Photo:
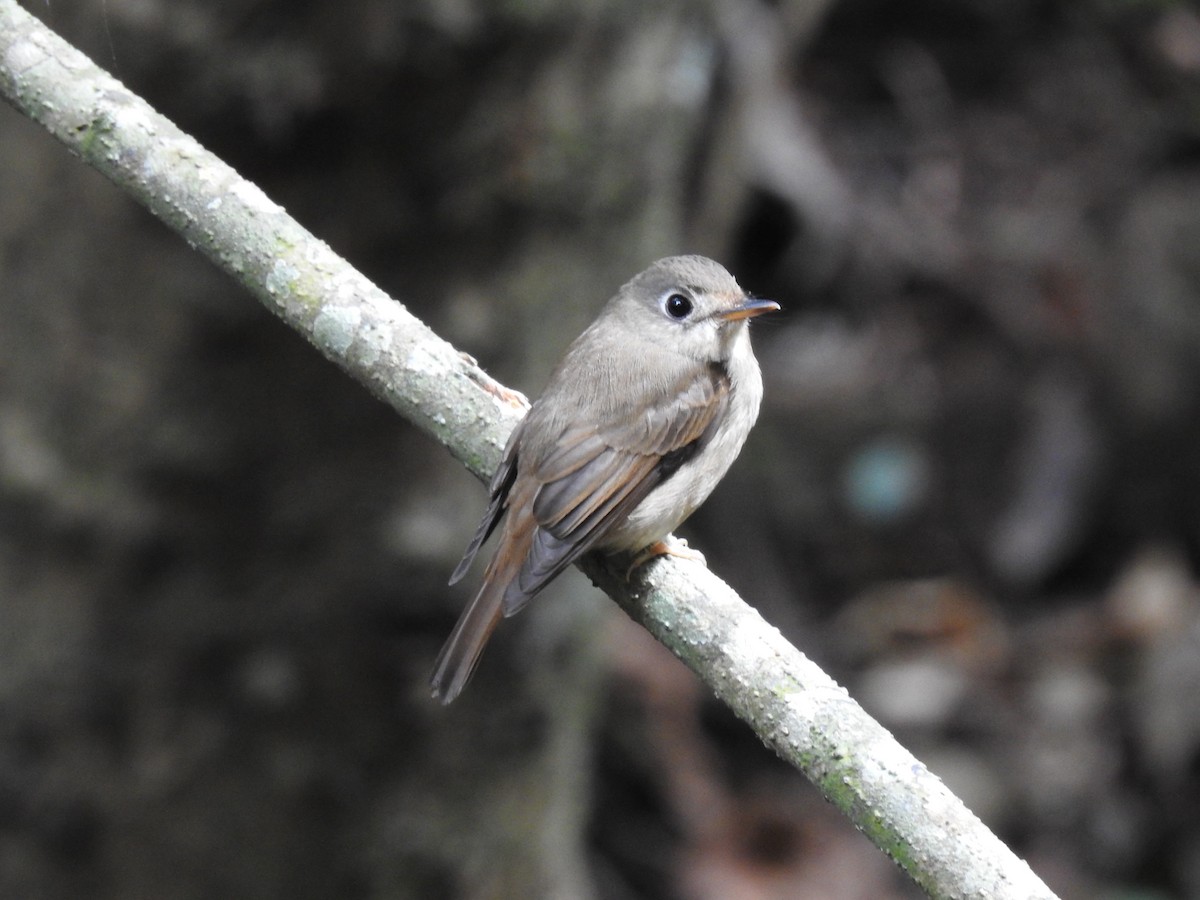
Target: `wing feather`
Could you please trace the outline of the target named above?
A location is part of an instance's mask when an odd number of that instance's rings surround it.
[[[519,477],[538,481],[532,508],[537,527],[517,578],[505,589],[504,616],[514,614],[565,568],[597,544],[651,492],[678,468],[681,452],[707,437],[728,401],[729,381],[723,370],[714,367],[696,377],[635,420],[617,421],[598,427],[593,423],[579,425],[563,434],[541,461]]]
[[[489,484],[489,504],[476,530],[463,555],[450,578],[449,584],[454,585],[464,577],[479,550],[493,532],[500,520],[507,505],[507,498],[517,476],[519,459],[517,451],[526,420],[522,420],[515,428],[506,444],[501,461]]]

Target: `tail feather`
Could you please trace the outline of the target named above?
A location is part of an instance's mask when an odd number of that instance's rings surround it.
[[[486,581],[480,591],[463,612],[437,657],[430,681],[432,695],[443,704],[449,704],[461,693],[474,671],[490,636],[501,618],[503,586]]]
[[[430,682],[432,696],[444,704],[449,704],[460,694],[473,674],[490,636],[505,613],[504,597],[526,561],[537,526],[530,512],[531,500],[517,492],[516,501],[520,514],[510,514],[503,526],[496,552],[485,571],[481,588],[464,610],[436,660]],[[459,569],[463,570],[498,518],[490,507]],[[502,491],[507,494],[510,485],[505,481]],[[499,513],[501,504],[494,500],[493,506]],[[455,577],[461,577],[462,571],[456,571]]]

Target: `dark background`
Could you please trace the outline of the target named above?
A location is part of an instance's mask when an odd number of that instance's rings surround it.
[[[754,294],[779,299],[786,312],[754,323],[767,388],[762,419],[732,474],[683,531],[717,571],[880,718],[1065,898],[1200,897],[1200,544],[1200,15],[1187,3],[1041,2],[632,2],[57,0],[27,7],[282,203],[304,224],[504,382],[535,396],[557,356],[619,284],[659,255],[698,251],[721,259]],[[148,215],[9,108],[0,110],[0,895],[27,898],[412,897],[913,898],[916,888],[575,572],[502,630],[467,693],[446,711],[426,699],[425,675],[473,584],[444,584],[484,505],[483,489],[434,445],[330,365]]]

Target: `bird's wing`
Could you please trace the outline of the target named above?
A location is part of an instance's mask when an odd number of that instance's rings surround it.
[[[515,428],[508,439],[500,462],[489,484],[489,504],[473,536],[449,581],[450,586],[456,584],[467,572],[481,546],[492,533],[503,515],[508,495],[517,475],[517,448],[527,419],[523,419]]]
[[[636,417],[621,417],[605,423],[582,422],[567,429],[544,456],[519,475],[513,493],[532,493],[529,542],[522,565],[504,592],[504,615],[511,615],[582,554],[598,544],[613,527],[623,521],[644,498],[691,457],[721,417],[728,401],[729,379],[723,370],[715,366],[693,377],[661,402]]]

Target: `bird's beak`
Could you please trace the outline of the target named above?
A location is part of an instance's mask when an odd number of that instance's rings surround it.
[[[770,312],[780,310],[780,305],[776,301],[759,299],[747,299],[745,302],[729,310],[720,313],[717,317],[725,321],[737,321]]]

